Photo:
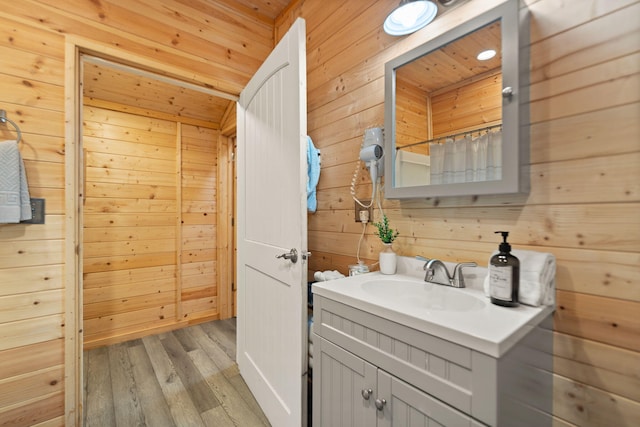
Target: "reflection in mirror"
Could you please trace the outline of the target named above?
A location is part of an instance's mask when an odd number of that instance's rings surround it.
[[[394,187],[406,187],[501,180],[502,176],[502,68],[501,20],[496,20],[474,31],[395,69],[395,177]]]
[[[529,174],[526,166],[529,162],[529,10],[518,0],[508,0],[481,13],[387,62],[385,69],[385,168],[388,172],[385,181],[385,199],[401,199],[451,196],[525,193],[529,188]],[[488,49],[495,50],[496,55],[483,61],[477,59],[478,54]]]

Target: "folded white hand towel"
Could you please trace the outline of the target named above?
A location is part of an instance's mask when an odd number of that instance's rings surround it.
[[[0,223],[17,223],[23,220],[27,220],[32,218],[30,199],[25,170],[22,158],[19,151],[17,141],[5,141],[0,143]]]
[[[314,274],[314,279],[319,282],[322,281],[334,280],[335,279],[344,278],[345,276],[338,271],[336,270],[327,270],[322,272],[317,270]]]
[[[519,259],[520,265],[519,298],[520,303],[533,306],[548,305],[553,305],[555,302],[555,283],[556,263],[555,256],[550,253],[515,249],[510,252]],[[489,274],[484,279],[484,291],[486,296],[490,296],[489,289]],[[499,251],[495,251],[491,255],[492,258]]]

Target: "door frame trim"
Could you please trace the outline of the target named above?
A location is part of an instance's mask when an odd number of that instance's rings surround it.
[[[121,61],[135,68],[164,75],[169,72],[172,79],[194,84],[194,73],[175,67],[104,44],[95,41],[72,35],[67,35],[65,40],[64,115],[65,120],[64,137],[65,163],[64,167],[65,211],[65,247],[64,251],[65,269],[64,277],[65,285],[64,322],[63,326],[64,340],[64,421],[67,426],[82,426],[83,414],[83,341],[82,288],[82,229],[81,202],[83,195],[83,180],[81,164],[82,154],[82,128],[81,55],[86,54],[109,60]],[[216,251],[228,259],[235,257],[232,245],[218,246]],[[225,202],[224,213],[220,208],[216,214],[219,221],[227,220],[229,204]],[[224,314],[220,311],[220,318],[232,317],[233,313],[227,306]],[[220,96],[226,99],[238,99],[237,95],[220,92]],[[196,77],[195,81],[204,88],[208,85]],[[221,282],[229,278],[218,275],[218,288]],[[218,179],[218,185],[225,182]],[[226,182],[227,187],[234,184]]]
[[[80,47],[68,40],[65,44],[65,140],[64,144],[65,156],[65,290],[64,350],[65,394],[65,424],[69,426],[82,426],[83,371],[82,366],[82,294],[80,278],[82,271],[81,238],[82,228],[78,195],[80,191],[79,168],[80,163],[79,152],[81,146],[78,142],[81,136],[80,129]]]

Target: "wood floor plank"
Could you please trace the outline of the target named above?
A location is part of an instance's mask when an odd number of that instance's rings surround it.
[[[129,346],[128,351],[139,396],[141,405],[147,426],[160,427],[176,427],[171,414],[169,407],[154,373],[149,357],[141,340],[136,340],[139,345]]]
[[[85,426],[90,427],[94,427],[115,426],[115,417],[112,394],[110,370],[104,368],[109,366],[108,348],[104,347],[92,350],[85,361],[87,365],[87,383],[86,396],[87,404],[85,408],[86,416]]]
[[[233,421],[235,425],[251,427],[256,426],[265,426],[265,425],[246,403],[233,386],[222,373],[218,367],[208,356],[202,348],[188,352],[190,356],[206,381],[214,392],[221,400],[221,405]]]
[[[201,325],[202,329],[206,332],[208,336],[226,352],[230,359],[235,360],[236,356],[236,352],[235,331],[230,331],[225,322],[209,322]]]
[[[109,365],[110,369],[115,417],[116,426],[145,426],[146,424],[140,403],[129,357],[126,343],[112,345],[108,347]]]
[[[174,330],[174,334],[180,342],[182,346],[185,350],[187,352],[200,348],[194,338],[187,332],[189,328]]]
[[[223,374],[242,398],[252,412],[256,414],[261,421],[266,425],[269,426],[270,424],[254,397],[240,373],[237,364],[234,365],[224,370]]]
[[[202,419],[207,427],[234,427],[235,425],[227,413],[222,406],[219,406],[201,414]]]
[[[196,325],[186,330],[195,340],[198,344],[212,360],[221,371],[235,365],[235,359],[230,357],[216,342],[212,340],[202,327],[204,325]]]
[[[144,345],[154,369],[154,372],[169,406],[173,418],[177,425],[184,426],[204,427],[204,424],[196,408],[182,382],[175,370],[157,335],[143,338]]]
[[[174,334],[168,334],[165,339],[161,339],[162,344],[170,358],[175,369],[182,381],[199,413],[203,413],[220,406],[220,403],[210,388],[204,380],[200,372],[189,357],[179,341]]]
[[[206,323],[84,352],[84,426],[112,427],[142,425],[152,427],[213,426],[217,427],[248,426],[269,426],[270,424],[240,375],[235,359],[235,319]]]

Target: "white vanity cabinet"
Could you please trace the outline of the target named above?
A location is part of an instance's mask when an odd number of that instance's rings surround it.
[[[550,418],[539,408],[549,402],[541,402],[539,398],[549,394],[546,389],[549,385],[543,376],[541,366],[550,358],[538,346],[545,331],[535,328],[503,357],[497,359],[469,348],[316,294],[314,298],[314,322],[313,427],[392,426],[504,426],[549,426]]]
[[[318,337],[317,346],[321,367],[319,374],[323,376],[313,383],[317,390],[313,393],[320,398],[314,402],[314,416],[313,425],[353,427],[389,426],[406,427],[416,425],[471,426],[482,425],[475,422],[468,416],[439,401],[431,396],[328,341]]]

